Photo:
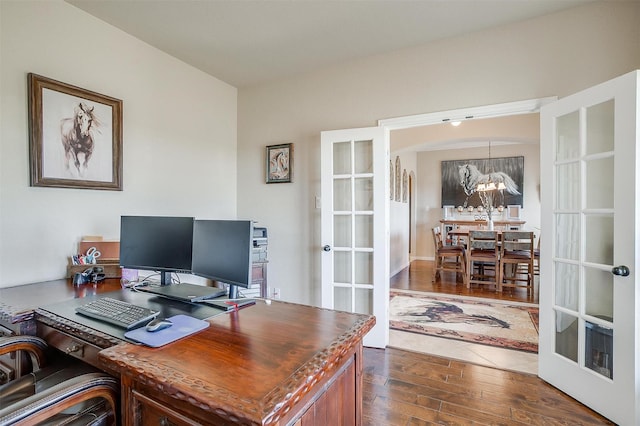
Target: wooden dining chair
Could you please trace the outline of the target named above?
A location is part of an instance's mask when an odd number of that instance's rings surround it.
[[[502,276],[502,287],[527,287],[528,292],[533,289],[534,279],[534,263],[535,259],[534,246],[534,233],[526,231],[506,231],[502,233],[502,240],[500,254],[500,268]]]
[[[460,274],[463,283],[468,287],[468,283],[466,283],[466,266],[467,262],[466,258],[465,247],[461,245],[444,245],[443,243],[441,231],[439,225],[431,229],[432,231],[435,249],[435,263],[434,272],[432,280],[434,282],[441,277],[441,271],[454,271],[456,274],[456,282],[458,278],[458,274]]]
[[[496,291],[501,291],[501,281],[498,236],[498,232],[494,231],[478,230],[471,230],[469,233],[469,239],[467,255],[467,286],[470,288],[471,284],[488,285],[494,285]]]

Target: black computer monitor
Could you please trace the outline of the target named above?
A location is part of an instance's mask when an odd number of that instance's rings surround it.
[[[191,273],[194,217],[188,217],[135,216],[122,216],[120,232],[120,266],[125,268],[156,271],[161,275],[161,285],[170,285],[172,272]]]
[[[253,240],[253,222],[248,220],[194,220],[194,227],[192,263],[192,273],[196,275],[214,280],[229,285],[229,299],[238,299],[238,286],[247,288],[251,283],[251,279]]]

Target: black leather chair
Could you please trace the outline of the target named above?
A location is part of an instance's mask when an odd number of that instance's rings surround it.
[[[49,352],[45,340],[32,336],[0,337],[0,355],[23,350],[29,354],[33,371],[0,386],[0,425],[99,425],[113,425],[118,423],[118,401],[119,385],[116,379],[82,362],[66,356],[47,356],[55,354]],[[47,364],[48,357],[56,360]]]

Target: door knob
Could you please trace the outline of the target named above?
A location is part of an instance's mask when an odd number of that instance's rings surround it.
[[[323,251],[327,252],[331,251],[331,247],[330,245],[326,245],[323,247]]]
[[[611,273],[615,275],[622,276],[629,276],[630,272],[630,271],[628,267],[624,265],[619,265],[621,266],[616,266],[612,268]]]

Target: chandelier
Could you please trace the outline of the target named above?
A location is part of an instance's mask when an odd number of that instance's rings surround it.
[[[494,205],[494,198],[498,192],[506,189],[504,182],[500,177],[500,175],[495,173],[491,160],[491,141],[489,141],[489,166],[491,170],[479,180],[476,189],[484,209],[487,213],[490,229],[493,229],[492,216]]]
[[[491,169],[487,175],[486,174],[487,178],[479,181],[477,185],[476,191],[481,193],[489,191],[502,190],[507,189],[504,183],[500,178],[496,183],[496,178],[491,160],[491,141],[489,141],[489,164]],[[483,196],[480,194],[481,198]]]

